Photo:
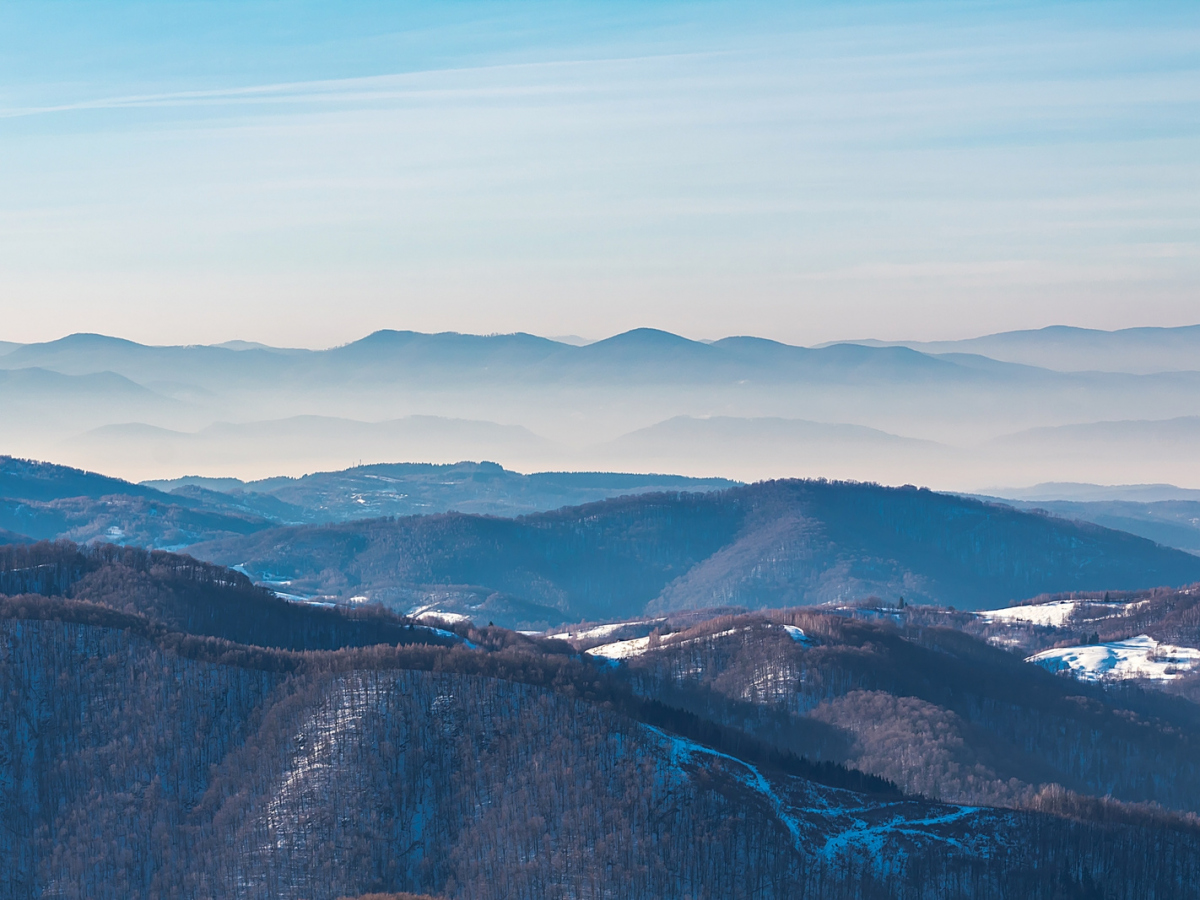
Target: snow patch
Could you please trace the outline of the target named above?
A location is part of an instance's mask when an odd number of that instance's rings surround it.
[[[435,610],[421,613],[415,617],[419,621],[439,621],[451,624],[458,624],[471,621],[470,617],[462,614],[447,612],[443,612]]]
[[[443,638],[450,639],[461,644],[470,650],[478,649],[478,646],[471,641],[451,631],[444,629],[428,625],[415,625],[410,627],[414,629],[428,632]]]
[[[802,629],[793,625],[784,625],[783,627],[787,634],[796,642],[806,646],[812,646],[816,643],[814,639],[806,635]]]
[[[822,848],[824,857],[832,859],[853,845],[866,849],[878,866],[882,860],[884,848],[889,839],[902,835],[914,838],[936,840],[949,847],[963,849],[963,843],[955,837],[930,833],[929,829],[958,823],[978,813],[980,808],[965,806],[952,806],[941,814],[917,818],[898,816],[883,822],[858,821],[851,827],[831,837]]]
[[[608,637],[625,628],[647,625],[657,625],[663,623],[665,618],[637,620],[600,625],[580,630],[570,630],[549,635],[550,638],[564,640],[584,640]]]
[[[645,652],[649,647],[650,637],[643,637],[598,646],[584,652],[588,655],[610,659],[621,659],[639,655]]]
[[[1092,621],[1125,615],[1149,602],[1145,600],[1125,603],[1096,600],[1063,600],[1037,604],[1023,605],[993,610],[978,611],[976,615],[990,622],[1024,623],[1048,627],[1064,627],[1073,615],[1078,619]]]
[[[1175,680],[1200,664],[1200,650],[1162,643],[1144,634],[1129,639],[1092,645],[1084,645],[1051,649],[1031,656],[1026,660],[1054,672],[1066,672],[1081,680],[1090,682],[1113,681],[1139,678],[1162,681]]]
[[[993,610],[980,611],[975,614],[988,621],[1011,622],[1021,622],[1050,627],[1063,627],[1078,606],[1077,601],[1054,601],[1048,603],[1032,605],[1025,605]]]
[[[277,591],[272,591],[273,595],[288,602],[320,607],[331,608],[336,607],[336,603],[330,600],[314,597],[310,597]]]
[[[612,659],[621,659],[639,655],[650,650],[650,637],[646,636],[602,645],[586,650],[585,654]],[[656,648],[663,649],[685,646],[729,636],[750,630],[750,626],[740,628],[734,628],[715,633],[684,639],[679,638],[678,634],[662,635]]]

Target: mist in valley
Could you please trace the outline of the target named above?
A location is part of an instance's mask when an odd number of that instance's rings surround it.
[[[662,472],[750,481],[781,477],[827,477],[970,491],[1053,481],[1200,484],[1192,447],[1200,432],[1200,371],[1143,372],[1146,335],[1130,335],[1131,353],[1105,356],[1110,369],[1126,359],[1129,371],[1063,371],[965,354],[846,344],[810,350],[765,340],[737,339],[703,343],[642,329],[580,347],[524,335],[480,336],[381,332],[346,346],[317,351],[245,347],[150,347],[98,336],[75,335],[49,344],[10,346],[0,357],[0,375],[12,388],[1,396],[3,437],[15,455],[50,459],[135,480],[196,475],[258,478],[343,468],[363,462],[491,460],[520,471],[579,470]],[[1185,340],[1200,345],[1193,329],[1165,329],[1153,334],[1167,352]],[[992,340],[1010,349],[1024,341],[1049,365],[1036,333]],[[1078,330],[1076,357],[1097,341],[1095,334]],[[1123,333],[1105,334],[1107,345],[1120,345]]]

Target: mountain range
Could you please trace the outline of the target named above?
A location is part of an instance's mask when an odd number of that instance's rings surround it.
[[[1198,482],[1191,444],[1200,412],[1200,368],[1188,362],[1194,328],[1081,334],[1071,331],[983,338],[976,350],[849,344],[804,348],[758,338],[732,337],[708,343],[645,328],[581,346],[523,334],[485,336],[383,331],[329,350],[279,349],[237,342],[205,347],[153,347],[98,335],[74,335],[48,343],[0,347],[0,376],[15,388],[0,392],[0,439],[14,455],[56,459],[133,478],[216,477],[259,478],[399,460],[442,463],[489,458],[519,470],[667,471],[745,481],[774,477],[814,477],[920,483],[944,489],[977,491],[986,484],[1065,480]],[[1051,350],[1030,361],[994,348],[1060,346],[1106,346],[1103,370],[1056,363]]]
[[[902,346],[934,354],[971,353],[998,360],[1064,371],[1097,371],[1147,374],[1168,371],[1195,371],[1200,354],[1200,325],[1171,328],[1142,327],[1108,331],[1067,326],[1051,326],[1035,330],[1012,331],[963,340],[886,342],[877,340],[858,342],[868,346]]]

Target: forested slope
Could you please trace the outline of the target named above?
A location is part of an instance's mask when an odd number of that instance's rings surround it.
[[[275,524],[258,509],[240,508],[228,501],[206,504],[189,497],[170,495],[145,486],[66,466],[0,456],[0,528],[37,540],[65,539],[82,543],[93,541],[165,548],[178,547],[231,534],[246,534]]]
[[[1200,811],[1200,709],[1195,704],[1128,685],[1104,687],[1055,676],[1013,654],[946,627],[855,619],[826,611],[792,610],[722,617],[656,638],[627,656],[622,667],[639,692],[745,730],[774,745],[811,757],[837,761],[889,779],[909,791],[951,802],[1027,806],[1044,801],[1048,787],[1132,803],[1149,803],[1186,812]]]
[[[950,806],[882,793],[854,793],[789,773],[789,764],[749,763],[664,731],[621,702],[616,677],[568,655],[511,645],[500,631],[472,633],[482,648],[388,647],[301,653],[240,648],[213,638],[180,639],[155,631],[148,620],[77,601],[26,597],[0,603],[0,790],[1,896],[18,898],[301,898],[404,889],[460,898],[625,897],[786,898],[1113,897],[1179,896],[1200,878],[1200,832],[1185,822],[1084,807],[1048,813]]]
[[[623,618],[648,612],[720,606],[781,607],[877,595],[977,609],[1050,591],[1179,585],[1200,579],[1200,559],[1121,532],[925,490],[818,481],[780,481],[703,494],[670,493],[628,497],[512,519],[451,514],[312,527],[282,528],[196,546],[195,555],[228,565],[240,564],[257,578],[288,580],[291,592],[345,599],[358,595],[405,610],[429,605],[510,626],[544,627],[561,622]]]
[[[255,585],[241,573],[174,554],[107,545],[84,548],[65,542],[50,544],[0,546],[0,595],[36,594],[83,601],[150,620],[161,627],[176,632],[217,637],[236,642],[295,650],[333,649],[382,643],[453,643],[455,639],[378,609],[337,610],[288,602]]]
[[[655,635],[643,662],[618,667],[557,641],[461,624],[455,633],[418,625],[378,609],[356,612],[285,603],[232,571],[169,553],[43,544],[0,549],[0,856],[0,896],[16,898],[305,898],[405,890],[458,898],[626,897],[791,898],[1177,897],[1200,877],[1200,827],[1164,809],[1090,799],[1061,786],[1195,808],[1195,715],[1157,713],[1062,685],[962,635],[924,639],[806,612],[787,613],[813,633],[801,642],[777,620],[719,618],[676,635]],[[913,780],[930,768],[881,767],[879,746],[908,761],[921,743],[866,742],[873,729],[896,729],[911,716],[879,714],[888,698],[958,715],[974,727],[1010,730],[1025,744],[1023,760],[1056,780],[1036,790],[985,794],[978,772],[972,794],[941,769],[936,783]],[[909,787],[960,799],[993,797],[1008,809],[953,805],[903,793],[891,781],[842,765],[840,759],[880,771]]]

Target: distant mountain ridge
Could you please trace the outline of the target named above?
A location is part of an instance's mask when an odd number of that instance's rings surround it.
[[[955,373],[958,365],[902,347],[870,348],[848,343],[813,349],[752,337],[732,337],[706,343],[655,329],[639,328],[584,345],[563,343],[525,333],[482,335],[381,330],[347,344],[323,350],[233,349],[227,346],[148,346],[100,335],[76,334],[46,343],[21,345],[0,356],[0,370],[42,366],[73,375],[112,369],[138,381],[163,377],[169,364],[181,378],[192,378],[203,373],[218,383],[236,375],[310,372],[309,377],[339,375],[343,377],[386,369],[400,374],[406,369],[473,371],[484,369],[518,378],[578,372],[578,377],[595,375],[598,366],[608,370],[610,377],[628,377],[651,368],[708,380],[724,377],[727,372],[772,371],[790,376],[819,376],[841,370],[916,379]],[[958,374],[970,378],[969,369]]]
[[[33,501],[43,501],[80,497],[95,499],[114,494],[153,498],[165,501],[169,499],[165,493],[151,486],[139,485],[93,472],[43,462],[0,456],[0,497]]]
[[[595,501],[614,496],[676,490],[704,492],[736,486],[737,482],[719,478],[705,479],[669,475],[598,472],[540,472],[523,475],[489,462],[464,462],[446,465],[406,463],[364,465],[341,471],[315,473],[297,478],[277,477],[251,482],[190,478],[147,483],[176,495],[188,496],[188,488],[206,489],[207,484],[241,502],[270,497],[299,512],[304,520],[333,522],[381,516],[439,513],[451,510],[492,515],[512,516]]]
[[[1200,500],[1163,500],[1151,502],[1117,501],[1004,500],[1015,508],[1036,511],[1044,511],[1062,518],[1091,522],[1105,527],[1141,536],[1158,543],[1200,555]]]
[[[1155,502],[1181,500],[1191,500],[1200,501],[1200,489],[1182,488],[1172,484],[1124,484],[1106,485],[1078,482],[1048,482],[1023,488],[1011,487],[995,487],[979,492],[984,496],[1026,501],[1048,500],[1082,502],[1100,501]]]
[[[948,341],[860,341],[865,347],[903,346],[933,354],[958,353],[976,353],[998,360],[1067,371],[1116,371],[1142,374],[1167,371],[1194,371],[1200,368],[1200,325],[1175,327],[1140,327],[1108,331],[1067,326],[1050,326],[1040,329],[1005,332],[968,339]]]
[[[393,420],[370,422],[327,416],[302,415],[284,419],[246,422],[217,422],[193,433],[137,423],[104,426],[87,432],[66,443],[71,449],[87,448],[92,455],[108,460],[123,458],[149,469],[158,460],[171,460],[180,468],[202,465],[218,470],[235,468],[245,458],[272,459],[277,467],[318,463],[320,468],[335,468],[359,459],[395,458],[421,460],[464,459],[477,447],[489,447],[499,457],[551,458],[555,444],[519,425],[502,425],[494,422],[423,415],[416,415]]]
[[[682,476],[590,472],[547,472],[524,475],[492,463],[422,464],[403,463],[371,465],[295,478],[280,477],[249,483],[233,479],[186,478],[139,485],[84,470],[9,457],[0,457],[0,528],[9,530],[0,541],[68,539],[80,543],[99,541],[175,550],[226,535],[245,534],[283,523],[325,523],[385,516],[444,512],[450,509],[509,516],[579,504],[614,496],[669,490],[711,491],[736,485],[726,479],[695,479]]]
[[[1042,347],[1029,360],[972,345],[941,348],[842,342],[812,349],[745,335],[700,342],[657,329],[636,329],[582,346],[527,334],[479,335],[384,330],[327,350],[279,349],[250,344],[151,347],[116,338],[84,334],[11,348],[0,359],[0,447],[15,455],[57,459],[139,480],[192,474],[254,478],[397,460],[448,463],[463,459],[493,459],[514,470],[660,470],[745,481],[782,477],[824,477],[894,483],[914,482],[962,492],[987,484],[1072,480],[1200,483],[1191,442],[1200,413],[1200,372],[1195,364],[1124,365],[1143,350],[1149,359],[1190,359],[1193,329],[1098,333],[1075,329],[1022,334],[995,342],[997,347]],[[1106,371],[1074,367],[1060,347],[1077,346],[1083,357],[1106,360]]]

